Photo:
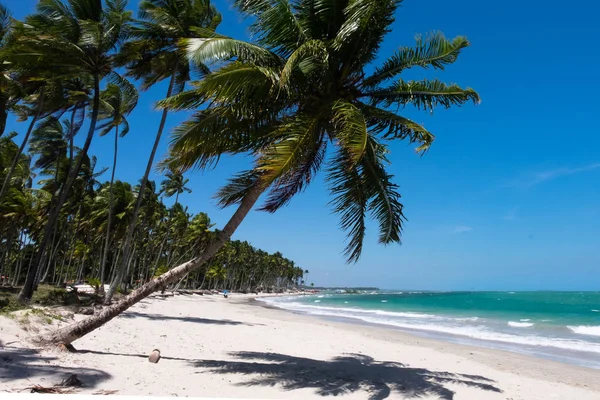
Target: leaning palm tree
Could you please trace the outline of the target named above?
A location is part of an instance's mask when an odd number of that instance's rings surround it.
[[[136,106],[138,101],[138,93],[134,86],[124,79],[121,85],[109,84],[101,95],[102,109],[99,116],[104,122],[99,125],[100,135],[103,136],[114,130],[114,147],[113,162],[109,187],[109,195],[107,225],[105,236],[105,243],[100,265],[100,281],[103,288],[105,277],[105,267],[109,249],[110,238],[113,213],[113,185],[115,177],[118,151],[118,139],[127,135],[130,129],[129,123],[126,118],[133,110]]]
[[[181,57],[179,43],[184,38],[197,38],[212,34],[221,21],[221,16],[208,0],[143,0],[139,7],[140,20],[132,30],[133,39],[125,44],[121,50],[119,60],[128,68],[130,77],[142,80],[142,90],[146,89],[168,78],[169,82],[166,97],[182,91],[194,71],[201,77],[209,71],[202,63],[192,64]],[[143,196],[138,196],[133,218],[124,244],[122,261],[118,272],[105,296],[105,303],[109,303],[122,278],[131,255],[133,239]],[[144,191],[164,129],[169,109],[164,108],[140,188],[140,193]]]
[[[287,204],[295,194],[303,190],[327,162],[326,172],[332,195],[333,211],[341,215],[341,227],[347,231],[349,239],[346,252],[349,261],[357,261],[361,254],[367,213],[374,217],[380,228],[379,241],[384,244],[400,242],[403,219],[403,208],[398,190],[386,168],[387,141],[407,140],[418,144],[417,151],[423,154],[432,143],[434,136],[422,126],[393,111],[408,106],[431,111],[438,106],[447,107],[480,101],[475,90],[445,84],[437,80],[404,81],[400,73],[415,67],[442,69],[455,61],[461,50],[470,44],[463,36],[449,41],[440,34],[418,39],[415,48],[402,47],[372,73],[370,66],[391,24],[400,0],[301,0],[239,0],[234,3],[243,14],[254,18],[253,29],[258,37],[258,44],[248,44],[215,34],[210,39],[187,39],[188,56],[198,62],[233,60],[194,85],[194,89],[168,99],[163,105],[174,108],[194,108],[202,104],[208,105],[175,130],[168,165],[180,171],[214,166],[224,154],[251,154],[255,160],[254,168],[239,174],[219,192],[220,205],[238,205],[232,217],[202,254],[154,279],[98,314],[46,336],[43,340],[55,343],[70,343],[100,326],[159,288],[177,280],[206,263],[224,246],[263,193],[267,193],[266,202],[260,209],[272,212]]]
[[[13,42],[7,52],[7,58],[16,65],[37,66],[58,79],[73,79],[79,76],[90,77],[93,83],[93,98],[91,105],[90,125],[83,147],[70,169],[69,174],[54,208],[50,211],[42,240],[37,250],[35,261],[29,270],[25,284],[19,296],[21,301],[29,301],[33,293],[35,277],[57,219],[86,157],[94,135],[100,109],[100,82],[104,78],[120,79],[113,71],[114,51],[125,37],[131,13],[125,9],[126,0],[105,0],[106,8],[101,0],[40,0],[37,6],[37,13],[27,17],[25,23],[18,24],[18,39]]]

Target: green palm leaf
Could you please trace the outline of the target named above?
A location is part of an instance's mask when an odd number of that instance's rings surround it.
[[[263,172],[264,180],[269,183],[273,182],[289,173],[298,167],[314,145],[314,143],[320,143],[323,133],[318,119],[305,116],[300,114],[285,121],[275,128],[271,136],[278,138],[276,141],[263,150],[261,155],[257,163],[257,170]]]
[[[371,215],[378,223],[380,232],[379,243],[386,244],[395,242],[399,243],[404,218],[402,205],[399,200],[401,195],[397,192],[397,186],[391,183],[392,176],[387,173],[384,168],[386,148],[377,142],[373,137],[369,136],[366,151],[359,164],[355,164],[350,154],[341,149],[329,168],[329,174],[327,178],[334,198],[332,202],[333,211],[341,215],[340,227],[346,231],[349,239],[345,252],[349,262],[357,262],[361,255],[366,228],[366,214],[368,210]]]
[[[195,63],[210,63],[218,61],[226,61],[235,58],[241,61],[249,61],[267,65],[280,63],[278,57],[269,51],[259,46],[242,41],[224,37],[214,37],[210,38],[197,38],[181,39],[180,44],[185,51],[189,60]]]
[[[234,4],[242,13],[254,17],[255,19],[251,26],[251,31],[257,35],[258,44],[272,48],[276,53],[283,57],[287,57],[296,49],[308,40],[305,30],[295,14],[290,1],[286,0],[235,0]]]
[[[379,242],[383,244],[400,243],[400,236],[403,224],[404,217],[403,212],[403,206],[399,201],[401,196],[397,191],[398,186],[391,182],[393,176],[388,174],[385,170],[384,166],[388,161],[385,156],[387,151],[386,147],[380,144],[372,137],[370,137],[365,156],[362,160],[362,172],[364,176],[365,190],[369,198],[369,209],[374,219],[378,222],[380,231]]]
[[[236,204],[239,204],[246,195],[257,185],[261,183],[262,174],[258,171],[253,169],[237,174],[229,180],[228,184],[219,190],[215,196],[218,201],[219,205],[223,208]]]
[[[321,68],[327,68],[328,54],[327,48],[323,42],[319,40],[310,40],[299,46],[290,56],[285,64],[281,74],[280,83],[282,87],[285,87],[288,83],[294,71],[299,70],[305,75],[307,75],[313,70]],[[306,68],[306,63],[311,68]]]
[[[333,114],[332,121],[335,133],[335,137],[339,140],[339,144],[343,147],[345,152],[353,163],[358,163],[362,157],[366,148],[368,136],[366,121],[363,115],[355,105],[344,101],[337,101],[332,108]]]
[[[333,199],[330,203],[333,208],[333,212],[340,214],[340,228],[347,232],[348,242],[344,252],[349,262],[357,262],[361,256],[363,244],[363,240],[366,232],[366,220],[365,216],[367,208],[368,199],[363,189],[362,177],[354,164],[350,155],[340,150],[332,162],[328,171],[327,182],[329,183],[331,192]]]
[[[325,158],[327,143],[325,136],[323,134],[321,140],[312,142],[313,147],[307,146],[305,154],[298,161],[297,166],[281,177],[274,183],[265,203],[259,210],[273,212],[288,204],[295,195],[305,190],[319,171]]]
[[[188,109],[195,108],[210,100],[218,103],[236,101],[241,103],[264,102],[279,84],[279,71],[249,63],[233,62],[207,76],[204,80],[194,83],[195,88],[161,101],[157,103],[159,107],[165,107],[173,109]]]
[[[214,107],[196,112],[192,118],[175,128],[172,133],[173,137],[170,150],[171,157],[167,158],[161,165],[177,171],[184,171],[194,168],[203,169],[214,167],[219,160],[221,155],[243,153],[256,151],[260,147],[268,130],[264,126],[266,122],[257,122],[250,124],[243,120],[240,114],[230,107],[223,106],[221,107]]]
[[[393,140],[398,139],[402,140],[409,138],[411,143],[421,143],[416,152],[423,153],[430,147],[434,140],[435,136],[418,123],[389,111],[361,103],[358,105],[367,120],[367,125],[370,131],[377,134],[381,134],[384,139]]]
[[[481,102],[479,96],[472,88],[462,89],[458,85],[452,84],[448,85],[438,80],[408,81],[400,80],[390,87],[366,93],[366,95],[372,97],[374,105],[383,104],[386,106],[399,105],[403,106],[409,104],[413,105],[419,109],[432,110],[437,106],[448,108],[454,105],[462,105],[470,101],[477,105]]]
[[[402,47],[381,66],[375,70],[374,74],[364,80],[363,87],[370,87],[378,84],[399,74],[405,70],[416,66],[427,68],[430,66],[437,69],[444,69],[445,65],[454,63],[462,50],[470,45],[469,41],[464,37],[460,36],[455,38],[451,41],[445,38],[442,33],[438,32],[424,39],[419,35],[416,39],[416,45],[414,48],[408,47]]]

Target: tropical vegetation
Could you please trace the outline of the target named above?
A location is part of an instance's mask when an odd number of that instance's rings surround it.
[[[306,271],[278,253],[270,254],[231,238],[248,213],[264,198],[258,209],[272,213],[285,206],[322,171],[332,195],[332,211],[340,216],[340,226],[348,235],[345,255],[350,263],[361,257],[368,218],[375,220],[381,244],[400,243],[405,216],[399,190],[387,168],[390,141],[414,142],[418,154],[427,152],[435,138],[425,127],[398,113],[408,106],[425,111],[480,102],[476,91],[435,79],[405,80],[402,73],[417,68],[440,70],[455,62],[469,42],[464,36],[449,40],[440,33],[418,38],[414,47],[401,47],[384,62],[372,65],[398,11],[401,0],[236,0],[232,2],[241,15],[250,19],[253,43],[217,34],[221,16],[208,0],[142,0],[137,19],[127,9],[126,0],[39,0],[36,12],[22,22],[11,19],[5,7],[0,10],[3,79],[0,106],[27,123],[22,143],[14,143],[15,134],[1,136],[0,177],[4,185],[0,197],[1,269],[14,285],[22,283],[21,300],[28,301],[39,281],[57,284],[89,278],[110,283],[104,299],[105,307],[97,314],[40,339],[46,342],[68,344],[97,328],[152,293],[170,285],[247,290],[288,287],[301,284]],[[138,103],[139,93],[162,81],[169,82],[165,98],[156,104],[163,111],[144,174],[137,186],[119,180],[116,161],[119,139],[135,128],[126,119]],[[188,190],[185,172],[217,167],[223,155],[250,155],[254,165],[232,177],[216,195],[221,207],[235,206],[232,217],[222,229],[216,231],[205,213],[190,215],[178,197]],[[190,117],[172,131],[169,153],[159,165],[166,179],[159,185],[149,179],[169,112],[192,110]],[[115,156],[109,181],[103,183],[90,149],[95,136],[113,134]],[[114,304],[111,297],[118,290],[127,291],[136,288]],[[74,138],[83,129],[83,147],[74,146]],[[174,203],[168,208],[163,200],[174,196]]]

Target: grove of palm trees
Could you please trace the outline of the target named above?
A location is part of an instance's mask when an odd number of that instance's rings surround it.
[[[376,222],[381,244],[400,243],[405,216],[398,187],[387,170],[389,141],[415,143],[417,153],[426,153],[435,136],[419,124],[399,114],[406,106],[425,111],[480,102],[476,91],[436,80],[403,80],[403,71],[427,67],[439,71],[452,64],[470,43],[463,36],[448,40],[439,32],[417,40],[415,47],[401,47],[383,63],[372,65],[399,7],[401,0],[232,0],[238,14],[251,20],[252,43],[218,34],[222,17],[209,0],[142,0],[136,16],[127,8],[127,0],[39,0],[35,12],[21,21],[13,19],[5,5],[0,7],[0,136],[0,284],[20,287],[19,301],[28,303],[40,283],[58,286],[85,281],[102,288],[107,284],[101,312],[38,339],[41,343],[69,344],[97,328],[159,289],[179,287],[249,291],[292,288],[303,283],[304,270],[279,253],[269,254],[243,241],[229,240],[249,212],[258,205],[260,211],[275,212],[308,187],[318,173],[323,173],[332,196],[332,211],[340,216],[340,226],[348,235],[345,254],[349,263],[360,259],[368,216]],[[152,145],[144,174],[137,183],[119,180],[118,147],[137,128],[127,120],[146,90],[164,80],[169,87],[155,107],[162,113],[160,123],[147,139]],[[215,227],[206,213],[190,214],[178,196],[189,191],[187,179],[203,179],[201,175],[184,177],[188,171],[218,168],[223,155],[251,155],[254,167],[235,174],[216,195],[219,206],[232,208],[232,216],[224,227]],[[115,161],[106,169],[98,169],[93,146],[101,135],[110,137]],[[190,117],[170,132],[164,128],[169,115],[185,110]],[[17,132],[5,132],[7,117],[19,120]],[[169,154],[156,154],[162,139],[170,141]],[[149,179],[153,169],[165,176],[160,183]],[[116,302],[112,298],[116,292],[124,293]]]

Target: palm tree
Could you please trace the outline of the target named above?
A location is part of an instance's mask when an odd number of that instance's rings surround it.
[[[110,231],[113,214],[113,185],[115,177],[118,151],[118,138],[126,136],[130,129],[129,123],[126,118],[133,110],[136,107],[138,99],[138,92],[132,84],[124,80],[121,85],[109,84],[106,89],[102,92],[101,97],[103,108],[99,117],[101,120],[105,120],[98,128],[102,137],[114,129],[114,149],[112,170],[109,191],[109,196],[107,224],[104,249],[100,265],[100,280],[102,289],[105,281],[105,266],[109,250],[110,236]]]
[[[43,338],[46,342],[69,343],[99,327],[151,293],[183,277],[215,256],[232,235],[263,193],[269,193],[261,209],[272,212],[287,204],[295,194],[303,190],[323,166],[328,147],[333,156],[328,159],[327,176],[333,198],[333,210],[341,215],[341,226],[350,237],[345,251],[349,261],[357,261],[361,254],[367,210],[379,225],[379,241],[385,244],[399,242],[404,216],[397,187],[386,169],[387,141],[407,140],[418,144],[417,152],[426,152],[435,137],[422,126],[392,111],[407,106],[429,111],[438,106],[447,107],[480,101],[475,90],[445,84],[437,80],[405,81],[400,76],[403,71],[416,67],[442,69],[453,62],[469,43],[463,36],[450,41],[440,34],[418,39],[415,48],[403,47],[371,73],[367,72],[392,21],[400,0],[321,0],[316,7],[314,0],[281,1],[277,0],[238,0],[234,3],[243,14],[253,18],[253,30],[258,34],[258,44],[248,44],[215,34],[210,39],[187,39],[188,57],[201,63],[211,60],[233,60],[194,84],[194,89],[169,98],[163,105],[179,109],[208,105],[176,129],[167,165],[179,171],[214,166],[223,154],[251,154],[255,159],[255,167],[236,176],[218,194],[222,206],[238,204],[232,217],[202,254],[154,279],[96,315],[59,330]]]
[[[175,194],[175,204],[178,204],[179,195],[185,192],[191,193],[191,189],[186,186],[189,181],[189,179],[184,178],[183,174],[179,172],[175,171],[168,171],[165,175],[166,179],[161,182],[161,191],[165,197],[171,197]]]
[[[169,223],[170,226],[167,231],[166,240],[168,243],[171,231],[175,231],[173,224],[175,223],[174,214],[175,211],[183,211],[178,209],[179,201],[179,195],[185,192],[191,193],[191,189],[186,186],[189,181],[189,179],[184,178],[183,174],[179,172],[168,171],[165,175],[166,179],[161,182],[161,192],[165,197],[169,198],[175,195],[175,202],[170,212]],[[168,252],[169,256],[168,263],[171,261],[175,237],[172,237]]]
[[[399,76],[405,70],[416,67],[442,69],[456,60],[461,50],[470,44],[463,36],[448,41],[440,32],[425,39],[418,37],[416,48],[401,48],[370,75],[364,71],[375,56],[400,1],[328,0],[321,12],[310,11],[309,2],[301,1],[296,9],[284,2],[256,1],[236,1],[243,14],[256,17],[253,28],[259,35],[261,47],[240,46],[239,42],[217,35],[211,40],[186,40],[190,56],[201,62],[223,55],[236,59],[195,84],[194,89],[166,100],[161,104],[179,109],[189,109],[208,101],[210,105],[175,130],[169,166],[180,170],[214,167],[221,154],[251,153],[256,157],[255,168],[237,175],[220,193],[221,205],[241,204],[246,199],[251,207],[261,193],[269,192],[262,210],[272,212],[287,204],[295,194],[303,190],[322,167],[327,150],[332,153],[327,170],[334,212],[341,214],[341,227],[348,232],[349,241],[345,251],[349,261],[357,261],[361,255],[367,209],[380,225],[380,242],[384,244],[399,242],[404,216],[397,187],[386,170],[387,141],[406,140],[420,144],[416,151],[423,154],[433,142],[434,136],[422,126],[391,111],[409,105],[429,111],[438,106],[449,107],[480,99],[475,90],[445,84],[437,80],[405,81]]]
[[[104,242],[101,258],[100,279],[103,285],[106,271],[106,264],[108,261],[110,252],[112,252],[112,260],[113,268],[117,258],[119,241],[122,240],[125,235],[132,216],[135,199],[133,189],[129,183],[118,181],[120,180],[112,181],[111,177],[111,182],[102,185],[98,191],[93,204],[89,220],[89,225],[91,229],[101,234]],[[108,242],[105,241],[108,236]]]
[[[56,81],[50,81],[39,84],[37,82],[32,85],[29,85],[29,89],[32,91],[24,100],[27,106],[22,106],[20,112],[21,116],[20,121],[26,120],[31,116],[31,120],[28,128],[10,167],[4,178],[3,184],[0,189],[0,198],[8,190],[11,180],[19,159],[21,155],[24,151],[29,141],[30,136],[37,122],[46,115],[54,112],[57,108],[57,102],[61,102],[63,98],[63,94],[60,87],[60,83]]]
[[[120,78],[112,71],[114,51],[126,34],[131,12],[125,10],[126,0],[106,0],[106,10],[100,0],[70,0],[66,3],[56,0],[41,0],[37,6],[37,13],[26,18],[26,24],[19,24],[19,39],[12,43],[7,56],[14,64],[43,66],[58,79],[75,78],[82,75],[90,77],[93,82],[93,95],[90,125],[84,144],[70,171],[66,182],[55,206],[49,215],[42,241],[39,246],[34,263],[30,269],[24,286],[19,296],[21,301],[29,301],[33,293],[35,277],[45,252],[48,241],[62,207],[68,196],[90,147],[96,128],[100,107],[100,83],[103,78],[109,76],[116,81]]]
[[[10,64],[2,62],[4,63],[0,63],[0,138],[4,133],[9,112],[18,101],[19,97],[16,93],[18,92],[16,83],[11,75]],[[11,12],[2,4],[0,4],[0,54],[8,42],[11,29]]]
[[[142,90],[147,89],[159,82],[169,78],[167,98],[182,91],[194,71],[201,76],[209,71],[201,62],[194,65],[183,61],[180,53],[179,43],[183,38],[200,37],[211,34],[221,22],[221,16],[208,0],[143,0],[139,7],[139,21],[132,31],[133,40],[125,44],[121,51],[120,60],[129,70],[128,75],[136,79],[142,79]],[[166,107],[162,112],[160,123],[140,187],[143,192],[147,182],[162,135],[168,114]],[[133,218],[124,245],[121,271],[124,271],[130,256],[133,238],[141,205],[142,196],[138,196]],[[118,273],[105,297],[105,303],[109,303],[116,288],[122,278],[122,273]]]

